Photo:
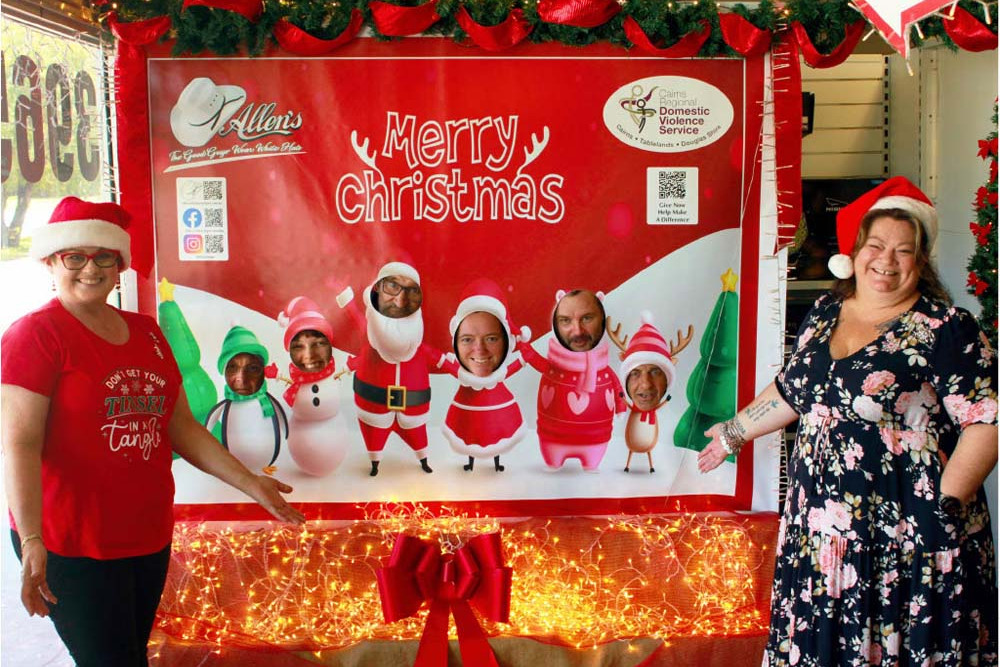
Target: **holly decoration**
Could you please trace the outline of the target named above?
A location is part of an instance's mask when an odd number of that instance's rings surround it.
[[[976,221],[970,223],[970,229],[976,241],[976,247],[967,265],[969,271],[967,291],[977,297],[981,305],[980,325],[993,347],[997,348],[997,315],[998,311],[997,290],[997,266],[998,250],[997,239],[998,187],[998,136],[997,132],[998,108],[995,103],[992,118],[992,130],[986,139],[980,140],[978,156],[989,163],[989,177],[987,182],[977,190],[974,203]]]
[[[158,308],[159,323],[176,360],[182,375],[182,383],[192,414],[199,422],[203,423],[208,413],[218,400],[217,390],[209,375],[200,365],[200,349],[183,313],[173,297],[174,286],[164,277],[158,285],[160,301]]]
[[[172,28],[163,39],[173,40],[173,55],[207,53],[230,55],[243,52],[258,56],[276,42],[272,32],[278,21],[286,20],[317,39],[330,40],[340,34],[349,25],[354,10],[361,12],[366,27],[379,39],[393,39],[377,32],[368,0],[263,0],[263,13],[254,21],[226,8],[226,0],[208,1],[184,8],[183,0],[119,0],[114,3],[89,0],[95,20],[103,21],[114,11],[122,23],[169,16]],[[647,35],[663,48],[690,33],[701,31],[706,20],[712,31],[697,55],[704,57],[740,55],[723,40],[719,26],[720,5],[713,0],[617,0],[622,10],[601,25],[585,27],[544,22],[539,13],[540,0],[387,0],[387,4],[412,7],[435,1],[434,11],[440,16],[423,34],[444,36],[465,44],[468,37],[455,17],[462,8],[479,24],[491,26],[504,22],[515,9],[522,12],[531,29],[528,41],[583,45],[604,41],[627,47],[630,43],[622,26],[626,16],[636,20]],[[849,0],[790,0],[784,3],[762,0],[755,5],[727,5],[724,10],[739,14],[756,27],[774,33],[794,22],[802,23],[818,50],[828,53],[844,39],[847,26],[860,18]],[[910,37],[914,47],[934,37],[952,49],[958,48],[946,32],[942,17],[938,13],[920,21]],[[974,0],[959,0],[958,4],[981,23],[980,31],[996,34],[998,5]],[[583,7],[587,1],[573,3]]]
[[[679,421],[674,433],[674,446],[702,451],[710,440],[703,433],[712,425],[732,418],[736,412],[736,371],[738,355],[738,296],[735,290],[738,277],[730,268],[721,277],[723,286],[699,344],[700,359],[687,383],[686,392],[689,406]]]

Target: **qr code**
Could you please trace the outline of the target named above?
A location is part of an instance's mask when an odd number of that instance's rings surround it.
[[[662,200],[669,199],[685,199],[687,196],[687,173],[683,171],[660,171],[658,175],[658,198]]]
[[[225,252],[224,241],[224,235],[220,234],[204,234],[204,250],[206,254],[221,254]]]
[[[223,208],[209,207],[204,209],[204,224],[205,228],[220,229],[224,228],[223,219]]]
[[[205,201],[217,201],[223,199],[223,191],[224,181],[220,179],[221,180],[205,180],[203,183],[203,197]]]

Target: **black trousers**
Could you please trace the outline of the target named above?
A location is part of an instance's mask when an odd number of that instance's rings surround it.
[[[163,549],[150,555],[108,560],[99,560],[83,557],[65,557],[49,552],[47,563],[47,580],[49,587],[58,600],[57,605],[49,603],[50,615],[58,634],[79,667],[144,667],[148,665],[147,645],[165,582],[170,555],[170,544]],[[12,529],[11,534],[17,558],[21,560],[20,537]]]

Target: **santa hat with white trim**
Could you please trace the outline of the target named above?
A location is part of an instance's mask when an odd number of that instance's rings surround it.
[[[667,386],[673,385],[676,371],[665,339],[653,323],[652,313],[644,310],[640,315],[641,325],[636,333],[632,336],[627,345],[622,360],[620,375],[623,384],[627,384],[627,379],[630,372],[639,366],[649,364],[659,367],[667,377]]]
[[[321,313],[318,305],[307,297],[299,296],[292,299],[284,310],[277,317],[278,325],[285,329],[283,341],[285,349],[289,350],[291,342],[298,333],[308,330],[320,331],[332,343],[333,335],[332,328],[326,317]]]
[[[454,337],[462,321],[469,315],[475,312],[486,312],[495,316],[501,323],[509,338],[517,337],[508,313],[506,300],[500,287],[493,281],[485,278],[472,281],[465,287],[462,293],[462,299],[449,323],[449,330],[453,338]]]
[[[938,217],[934,205],[926,195],[905,177],[898,176],[890,179],[864,194],[854,201],[840,209],[837,215],[837,236],[840,253],[831,257],[828,263],[829,269],[837,278],[846,279],[853,275],[853,262],[851,255],[854,249],[863,218],[872,210],[900,209],[910,214],[922,225],[923,233],[927,240],[927,251],[932,248],[937,235],[938,225]]]
[[[131,240],[127,230],[131,217],[120,205],[109,202],[89,202],[70,196],[63,199],[57,204],[47,224],[33,233],[29,255],[35,259],[42,260],[56,252],[66,249],[91,246],[115,250],[121,254],[123,263],[122,270],[127,269],[131,262]]]

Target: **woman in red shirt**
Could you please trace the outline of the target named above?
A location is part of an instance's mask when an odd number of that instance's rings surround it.
[[[3,336],[0,387],[3,455],[14,545],[23,566],[21,599],[29,614],[50,615],[60,636],[78,665],[147,665],[146,648],[167,571],[173,525],[171,455],[175,452],[197,467],[246,493],[279,519],[300,524],[304,517],[281,496],[292,489],[275,479],[251,473],[193,418],[181,387],[181,374],[162,333],[153,318],[119,310],[106,303],[120,273],[130,265],[128,215],[115,203],[90,203],[69,196],[58,204],[49,223],[34,235],[31,254],[46,263],[54,280],[57,298],[14,323]]]

